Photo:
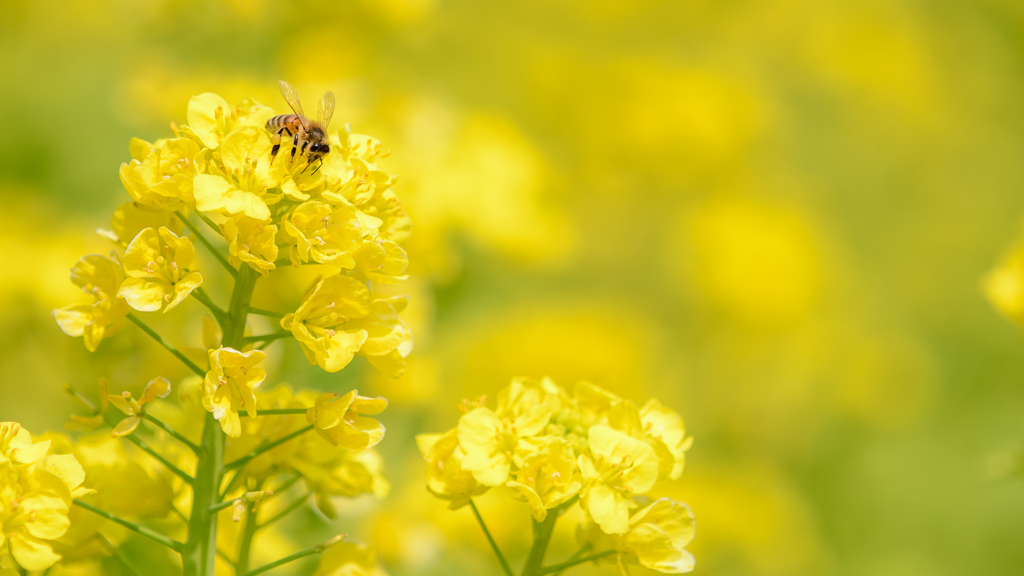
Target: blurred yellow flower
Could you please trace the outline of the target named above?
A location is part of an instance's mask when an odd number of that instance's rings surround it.
[[[95,299],[92,305],[73,305],[54,310],[52,314],[59,326],[67,335],[75,337],[84,337],[85,345],[88,350],[95,351],[102,339],[117,333],[123,326],[129,310],[128,304],[117,294],[124,279],[124,273],[119,262],[97,255],[91,255],[81,258],[71,270],[71,281]]]
[[[461,465],[466,453],[459,444],[457,428],[443,434],[420,434],[416,438],[418,448],[428,462],[427,477],[428,490],[437,497],[449,501],[449,509],[455,510],[467,505],[470,498],[485,493],[490,487],[481,484],[476,480],[472,472]]]
[[[384,437],[385,429],[381,423],[371,418],[367,418],[362,414],[373,415],[381,414],[387,406],[387,400],[381,397],[371,398],[358,395],[355,389],[342,396],[332,393],[321,394],[315,401],[315,405],[308,410],[306,416],[308,422],[314,424],[318,434],[333,445],[355,450],[371,448],[380,442]]]
[[[621,534],[627,532],[629,521],[629,509],[636,506],[630,496],[647,493],[658,479],[658,458],[650,445],[604,425],[596,425],[589,428],[588,439],[589,453],[579,456],[579,468],[585,483],[581,495],[581,507],[586,510],[603,531],[610,534]]]
[[[127,246],[124,257],[124,269],[128,277],[121,285],[117,295],[125,298],[130,306],[136,310],[150,312],[162,309],[165,313],[181,303],[203,280],[200,273],[189,269],[195,257],[195,248],[187,237],[177,235],[166,227],[158,229],[144,228]]]
[[[50,454],[50,441],[32,442],[31,435],[16,422],[0,422],[0,559],[9,554],[22,569],[32,571],[47,569],[61,558],[53,550],[53,541],[63,536],[70,526],[68,515],[72,499],[91,492],[81,487],[86,475],[74,456]]]
[[[115,209],[110,224],[112,229],[108,230],[98,229],[98,233],[123,247],[127,246],[143,229],[165,227],[178,235],[183,224],[173,212],[151,209],[147,208],[136,202],[127,202],[120,205]]]
[[[346,542],[342,542],[327,549],[322,555],[313,576],[386,576],[385,571],[378,566],[375,551],[369,546]]]
[[[222,347],[209,351],[210,369],[207,373],[203,383],[203,406],[219,421],[224,432],[229,436],[236,438],[241,435],[241,426],[238,414],[240,409],[244,409],[250,417],[255,417],[257,413],[255,390],[262,383],[266,376],[265,370],[256,366],[266,357],[264,352],[257,350],[242,352],[229,347]]]
[[[538,522],[544,522],[549,510],[558,506],[577,494],[582,486],[578,475],[572,446],[564,439],[558,438],[550,441],[540,450],[527,456],[514,476],[515,480],[508,481],[505,485],[514,493],[529,504],[533,518]]]
[[[983,289],[986,296],[996,309],[1006,317],[1019,325],[1024,325],[1024,245],[1019,245],[1002,260],[997,267],[990,271],[983,281]]]

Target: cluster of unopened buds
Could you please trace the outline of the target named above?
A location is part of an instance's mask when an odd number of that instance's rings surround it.
[[[384,438],[384,425],[371,417],[385,410],[388,401],[347,393],[295,391],[287,385],[267,386],[266,348],[281,339],[294,338],[310,362],[333,374],[360,356],[390,377],[402,376],[413,335],[399,316],[406,298],[379,295],[376,286],[404,281],[408,262],[401,244],[409,238],[410,221],[391,188],[396,179],[377,167],[381,144],[371,137],[327,129],[334,97],[321,101],[321,125],[297,115],[275,117],[272,109],[247,99],[233,106],[216,94],[200,94],[188,102],[187,125],[172,125],[173,136],[151,142],[133,138],[119,176],[130,199],[116,208],[108,229],[99,232],[113,243],[110,256],[86,255],[71,269],[71,279],[90,300],[53,311],[58,326],[93,351],[131,321],[194,374],[177,383],[157,375],[136,399],[130,392],[110,393],[102,380],[97,395],[65,388],[85,409],[67,424],[76,437],[50,433],[35,443],[17,424],[0,424],[0,569],[43,570],[57,563],[97,563],[101,557],[116,556],[128,571],[138,571],[119,549],[131,530],[167,547],[180,561],[185,576],[222,574],[253,575],[319,553],[318,575],[373,570],[373,550],[337,537],[254,569],[254,542],[273,531],[275,523],[313,499],[319,511],[333,518],[337,500],[364,494],[383,497],[389,490],[375,446]],[[205,307],[201,350],[177,346],[148,325],[144,313],[179,311],[189,298]],[[251,306],[260,281],[275,273],[311,267],[316,276],[304,295],[290,278],[278,282],[268,300],[285,309],[279,312]],[[293,151],[272,118],[283,118],[317,146]],[[222,272],[200,266],[201,260],[223,268]],[[297,97],[287,92],[289,106],[298,107]],[[208,258],[200,258],[195,243],[201,244]]]
[[[690,445],[681,417],[652,398],[641,407],[589,383],[578,382],[570,393],[548,379],[536,380],[518,378],[499,394],[495,409],[487,408],[484,399],[462,402],[463,414],[455,428],[443,434],[423,434],[416,440],[428,464],[428,489],[455,509],[469,505],[482,526],[506,575],[511,576],[509,565],[488,531],[473,499],[494,488],[527,505],[534,524],[534,541],[522,572],[526,576],[554,573],[585,562],[616,562],[625,574],[631,564],[669,573],[691,572],[695,561],[686,548],[694,536],[695,524],[691,510],[684,504],[666,498],[652,499],[647,496],[658,482],[676,480],[682,475],[685,455]],[[580,507],[588,521],[577,530],[578,553],[559,565],[543,566],[544,556],[557,519],[575,505]]]

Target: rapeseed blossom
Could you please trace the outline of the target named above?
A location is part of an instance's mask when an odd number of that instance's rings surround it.
[[[53,550],[55,541],[66,533],[70,525],[68,518],[72,499],[92,492],[81,486],[85,479],[85,472],[73,455],[51,454],[51,444],[49,440],[33,442],[30,433],[15,422],[2,422],[0,426],[0,564],[9,555],[19,567],[31,571],[48,569],[62,557]]]
[[[385,427],[372,417],[386,409],[387,399],[362,397],[355,390],[319,394],[279,385],[264,393],[266,347],[280,338],[294,337],[312,364],[336,373],[360,356],[388,377],[401,377],[414,340],[400,315],[408,300],[403,296],[378,294],[375,286],[405,281],[408,258],[401,244],[409,238],[411,222],[392,188],[397,179],[376,164],[387,156],[378,140],[343,130],[329,133],[330,152],[313,171],[304,153],[270,156],[272,133],[264,126],[275,110],[249,99],[233,105],[208,92],[188,101],[186,125],[170,125],[174,134],[151,142],[133,137],[119,175],[130,200],[116,207],[107,230],[97,231],[114,244],[110,257],[87,255],[72,268],[72,279],[93,301],[53,310],[54,319],[66,334],[82,338],[91,352],[130,320],[196,374],[175,386],[179,402],[154,402],[171,394],[170,380],[153,378],[137,400],[131,393],[109,394],[102,380],[98,404],[69,385],[65,388],[89,413],[73,416],[67,430],[86,432],[109,426],[105,444],[91,435],[76,442],[54,435],[63,453],[44,458],[48,444],[29,446],[21,435],[15,444],[21,455],[0,460],[0,487],[17,484],[22,491],[44,490],[32,483],[81,453],[96,473],[102,492],[77,503],[87,514],[60,549],[83,560],[114,552],[124,537],[99,531],[97,518],[106,517],[180,553],[185,572],[210,576],[217,565],[211,544],[223,533],[231,537],[239,556],[230,563],[236,573],[248,572],[253,539],[263,503],[301,481],[307,493],[324,514],[334,516],[337,499],[369,494],[383,498],[389,491],[383,460],[373,447],[384,439]],[[52,501],[20,500],[21,511],[38,511],[39,522],[32,524],[3,502],[15,489],[0,490],[0,541],[22,566],[33,570],[51,565],[60,556],[43,541],[58,538],[67,530],[68,506],[79,491],[80,477]],[[318,265],[321,276],[305,295],[294,294],[297,310],[276,312],[251,307],[257,283],[288,266]],[[203,349],[179,348],[148,325],[141,312],[180,312],[189,297],[211,312],[202,322]],[[330,552],[323,573],[350,573],[354,566],[373,570],[372,550],[351,543],[335,552],[333,539],[310,553]],[[165,516],[175,510],[183,521],[187,539],[176,540],[133,523],[146,515]],[[255,335],[250,313],[279,319],[282,330]],[[155,469],[132,466],[120,441],[133,443]],[[225,276],[208,273],[207,263],[224,267],[230,286],[207,285]],[[222,515],[246,526],[241,532],[217,528]],[[108,408],[111,404],[126,416],[118,422]],[[119,499],[128,497],[137,503],[136,510]],[[135,486],[119,485],[118,475]]]
[[[492,411],[483,400],[463,402],[464,413],[456,428],[444,434],[419,435],[418,446],[428,462],[427,487],[437,497],[449,501],[452,509],[472,503],[472,498],[494,488],[503,490],[515,500],[526,503],[535,523],[535,549],[538,534],[549,534],[543,527],[552,523],[577,502],[588,518],[581,544],[596,554],[594,559],[608,559],[614,555],[625,574],[627,564],[637,564],[667,573],[691,572],[694,559],[685,548],[693,538],[693,516],[687,506],[663,498],[648,506],[644,497],[658,482],[678,479],[682,472],[685,455],[690,445],[681,416],[652,398],[643,408],[587,382],[577,383],[571,395],[549,379],[535,380],[518,378],[498,394],[497,407]],[[525,573],[540,573],[544,542],[538,555],[532,554]]]

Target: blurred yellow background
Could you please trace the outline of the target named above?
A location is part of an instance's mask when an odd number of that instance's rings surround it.
[[[978,281],[1020,231],[1024,201],[1024,4],[1013,0],[775,0],[581,0],[498,3],[440,0],[326,1],[198,0],[0,1],[0,191],[0,421],[18,420],[35,433],[60,428],[74,405],[60,390],[65,381],[91,391],[97,377],[109,377],[112,390],[139,389],[157,372],[177,381],[186,371],[132,326],[91,354],[57,328],[48,311],[81,299],[66,275],[80,254],[110,251],[107,242],[93,233],[127,197],[117,177],[131,137],[165,138],[193,94],[216,91],[232,103],[248,96],[283,111],[276,80],[288,79],[311,105],[328,88],[339,96],[335,121],[380,138],[393,153],[384,169],[402,176],[396,188],[414,221],[409,281],[390,289],[413,296],[407,317],[417,340],[407,376],[395,382],[377,374],[361,359],[334,376],[310,367],[293,341],[271,347],[272,379],[303,387],[388,396],[384,456],[393,494],[381,503],[355,502],[332,524],[311,511],[295,517],[275,549],[293,550],[318,535],[346,532],[377,547],[388,573],[408,576],[498,572],[468,509],[453,513],[427,494],[414,434],[452,427],[460,398],[493,394],[515,376],[550,376],[564,386],[585,378],[641,403],[653,395],[682,414],[695,441],[683,478],[667,494],[690,503],[697,517],[697,574],[728,576],[1019,574],[1024,563],[1024,484],[988,479],[990,460],[1024,442],[1024,344],[1018,332],[981,298]],[[529,542],[526,511],[503,523],[507,502],[489,494],[480,507],[517,566]],[[186,322],[153,320],[173,340],[199,346],[200,306],[189,301]],[[572,522],[565,520],[551,558],[569,554]],[[144,565],[150,545],[131,541],[127,553]],[[581,568],[572,573],[614,573],[615,568]],[[305,573],[299,563],[274,574]]]

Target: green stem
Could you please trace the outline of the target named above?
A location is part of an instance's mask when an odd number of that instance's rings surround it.
[[[276,415],[304,414],[309,410],[306,408],[287,408],[285,409],[262,409],[258,411],[257,417],[263,416]],[[247,413],[238,413],[242,417],[246,417]]]
[[[150,422],[190,448],[194,453],[198,453],[201,449],[201,447],[192,442],[165,423],[143,411],[142,418]]]
[[[223,480],[224,434],[218,421],[214,419],[212,414],[207,413],[205,419],[193,493],[192,507],[188,525],[188,539],[182,550],[183,576],[213,576],[216,555],[217,515],[206,514],[206,509],[220,502],[219,488]],[[242,266],[236,275],[223,331],[223,345],[239,349],[245,344],[242,340],[247,316],[246,310],[255,286],[256,276],[250,266]]]
[[[276,318],[282,318],[286,315],[283,313],[269,311],[249,306],[247,311],[251,314]]]
[[[224,467],[225,470],[231,470],[238,467],[243,466],[251,460],[276,447],[313,429],[314,425],[309,425],[274,441],[259,446],[248,454],[231,462],[227,463]]]
[[[99,541],[122,565],[132,576],[142,576],[142,574],[127,557],[120,548],[121,547],[116,546],[101,534],[97,533],[96,537]]]
[[[592,548],[592,544],[588,543],[580,548],[562,564],[566,564],[574,561],[581,557]],[[560,576],[568,567],[560,569],[558,572],[556,572],[555,576]]]
[[[210,229],[214,231],[223,238],[223,232],[219,226],[213,222],[210,218],[200,211],[196,210],[194,212]]]
[[[243,574],[249,570],[252,545],[258,528],[257,519],[257,512],[251,508],[247,508],[245,518],[245,524],[243,531],[235,564],[235,574]]]
[[[133,435],[128,435],[123,437],[131,442],[162,464],[188,484],[192,485],[196,482],[193,477],[183,471],[141,440]]]
[[[525,565],[521,576],[537,576],[542,573],[544,557],[552,536],[555,525],[561,514],[578,500],[578,495],[549,511],[543,522],[533,521],[533,542]]]
[[[190,293],[197,300],[209,309],[214,316],[218,323],[222,326],[227,322],[227,313],[213,302],[212,300],[201,287],[198,287]]]
[[[188,524],[188,538],[182,551],[183,569],[184,576],[213,576],[216,548],[217,516],[205,514],[206,508],[218,501],[218,487],[222,474],[222,467],[224,448],[224,436],[219,423],[207,412],[203,426],[202,449],[199,455],[196,472],[196,480],[193,486],[193,502]]]
[[[243,338],[247,342],[268,342],[287,337],[292,335],[293,332],[286,330],[276,332],[262,335],[250,336]]]
[[[201,377],[205,377],[206,372],[199,367],[186,356],[165,340],[161,336],[132,313],[129,313],[127,318],[141,328],[145,332],[180,360],[194,372]]]
[[[237,271],[228,261],[219,250],[218,251],[190,220],[183,214],[179,210],[174,213],[189,229],[207,249],[229,273],[232,277],[236,277]],[[196,212],[196,213],[213,228],[213,224],[203,214]]]
[[[74,499],[73,504],[88,510],[102,517],[119,524],[127,528],[153,540],[176,551],[182,550],[183,545],[182,543],[171,539],[155,531],[148,528],[120,518],[78,499]]]
[[[495,541],[491,535],[475,504],[470,498],[469,503],[473,513],[476,518],[501,566],[503,571],[506,576],[514,576],[508,564]]]
[[[302,507],[306,502],[311,494],[312,493],[308,493],[291,503],[280,512],[271,518],[261,523],[257,526],[257,530],[261,529],[274,523],[285,517],[296,510]]]
[[[602,552],[574,560],[567,561],[563,563],[545,567],[536,573],[540,576],[561,571],[569,568],[588,562],[604,558],[616,554],[617,550],[607,550]]]
[[[272,569],[305,557],[321,553],[331,546],[337,543],[341,539],[336,537],[325,543],[300,551],[276,561],[253,570],[239,574],[239,576],[256,576]]]

